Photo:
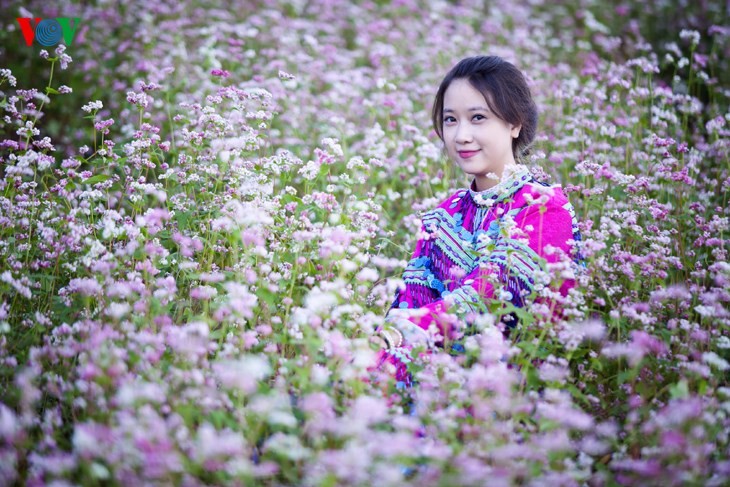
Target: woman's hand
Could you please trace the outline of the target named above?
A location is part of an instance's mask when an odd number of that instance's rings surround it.
[[[376,344],[378,347],[378,349],[386,349],[387,345],[384,339],[378,334],[374,334],[369,339],[370,343]]]

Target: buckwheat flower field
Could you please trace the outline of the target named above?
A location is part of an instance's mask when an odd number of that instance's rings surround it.
[[[730,18],[727,2],[613,2],[598,0],[509,2],[396,0],[348,1],[1,1],[0,42],[0,485],[510,486],[730,485],[730,110]],[[461,352],[416,352],[408,366],[414,384],[398,383],[389,367],[373,368],[379,348],[371,338],[383,322],[419,235],[421,215],[470,182],[446,157],[430,123],[431,104],[442,76],[463,56],[500,55],[524,71],[540,112],[538,137],[525,164],[544,181],[562,185],[577,213],[586,265],[575,289],[561,301],[565,316],[557,321],[539,304],[515,310],[489,299],[486,314],[452,317],[463,334]],[[72,42],[27,45],[17,18],[78,18]],[[507,337],[497,325],[499,316],[516,310],[521,322]]]

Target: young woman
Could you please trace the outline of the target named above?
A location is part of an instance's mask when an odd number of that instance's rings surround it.
[[[404,364],[410,360],[409,352],[413,346],[424,346],[428,349],[441,345],[455,333],[456,327],[450,316],[454,311],[481,313],[487,300],[496,299],[522,307],[530,300],[544,303],[542,309],[554,315],[561,313],[549,296],[551,274],[561,273],[562,282],[556,290],[564,297],[575,284],[575,272],[582,261],[577,247],[581,238],[573,209],[561,188],[537,181],[519,160],[534,139],[538,117],[536,107],[522,73],[513,65],[496,56],[463,58],[444,78],[436,94],[432,115],[434,129],[443,142],[449,157],[467,174],[473,177],[470,187],[458,191],[422,217],[422,229],[414,252],[402,276],[405,286],[398,290],[379,335],[385,349],[379,357],[378,365],[389,362],[397,366],[397,379],[409,382]]]

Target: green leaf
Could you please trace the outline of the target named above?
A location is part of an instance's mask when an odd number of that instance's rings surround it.
[[[591,404],[590,400],[587,397],[580,389],[573,384],[569,383],[565,385],[566,389],[570,392],[573,399],[582,403],[586,406],[590,406]]]
[[[279,302],[279,296],[271,292],[266,289],[259,289],[258,296],[259,298],[271,307],[275,307]]]
[[[604,370],[604,366],[603,362],[599,359],[598,358],[594,358],[591,362],[591,367],[594,371],[601,372]]]
[[[111,176],[107,174],[100,174],[93,176],[83,182],[86,184],[94,184],[108,180]]]
[[[525,354],[530,355],[537,352],[537,346],[535,343],[526,341],[522,341],[517,344],[517,347],[521,349]]]
[[[633,369],[626,370],[619,373],[617,378],[618,384],[623,384],[628,382],[634,379],[638,372],[638,368],[631,368]]]
[[[527,382],[528,386],[532,389],[536,389],[541,386],[542,383],[540,379],[539,374],[535,367],[529,367],[526,374]]]
[[[638,394],[644,398],[648,398],[653,397],[656,393],[656,383],[651,381],[646,382],[640,382],[636,385],[635,389]]]
[[[682,379],[681,381],[676,384],[672,385],[669,390],[672,399],[678,399],[685,398],[689,396],[689,389],[688,384],[686,380]]]
[[[235,428],[238,424],[234,421],[231,421],[231,419],[225,411],[215,410],[208,414],[208,418],[215,428],[219,430],[225,427],[231,427]]]
[[[191,212],[184,212],[180,211],[182,212],[176,212],[175,215],[176,218],[178,223],[178,227],[182,230],[183,229],[187,229],[188,227],[188,223],[190,219],[191,215]]]
[[[46,94],[51,95],[49,94],[58,95],[61,93],[55,89],[50,87],[46,87]]]

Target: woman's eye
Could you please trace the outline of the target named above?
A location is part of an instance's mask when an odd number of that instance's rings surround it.
[[[444,118],[444,123],[451,123],[455,121],[455,118],[450,116]]]
[[[477,114],[475,116],[474,114],[473,120],[481,120],[486,119],[485,115]]]

